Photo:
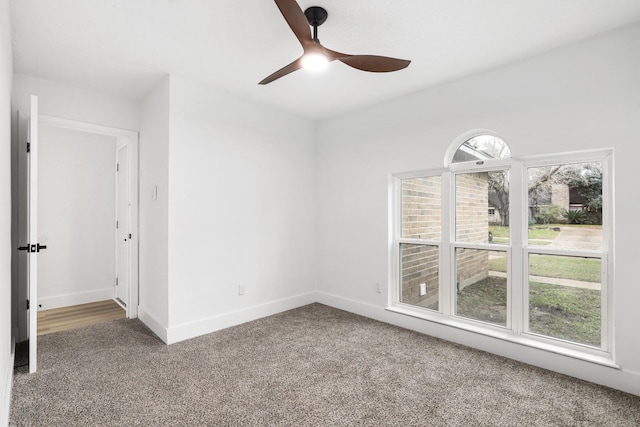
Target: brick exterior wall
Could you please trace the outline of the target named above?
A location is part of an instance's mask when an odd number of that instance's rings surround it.
[[[489,270],[488,272],[489,251],[482,250],[457,248],[456,252],[457,272],[456,282],[457,280],[457,289],[461,290],[465,287],[473,284],[488,277]]]
[[[468,173],[456,175],[456,240],[461,242],[478,243],[486,243],[488,239],[488,173]]]
[[[456,241],[476,243],[488,243],[488,237],[488,173],[474,173],[460,174],[456,176]],[[457,282],[457,288],[460,290],[467,286],[488,277],[488,251],[461,249],[456,252]]]
[[[439,248],[436,246],[401,244],[401,254],[402,270],[401,272],[402,286],[400,298],[401,302],[425,307],[437,310],[438,306],[439,270]],[[420,283],[426,283],[426,294],[421,296],[420,293]]]
[[[441,240],[441,179],[438,175],[433,177],[423,177],[407,179],[402,180],[402,232],[401,236],[405,238],[415,238],[437,240]]]

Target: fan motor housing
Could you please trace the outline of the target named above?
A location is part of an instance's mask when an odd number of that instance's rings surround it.
[[[304,13],[308,21],[310,26],[316,27],[322,25],[326,20],[328,16],[327,12],[324,8],[317,6],[313,6],[306,9]]]

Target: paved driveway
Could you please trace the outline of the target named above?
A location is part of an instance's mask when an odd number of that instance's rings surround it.
[[[579,227],[566,225],[564,226],[560,226],[561,230],[550,245],[548,247],[568,249],[588,249],[597,250],[602,249],[602,228],[596,228]]]

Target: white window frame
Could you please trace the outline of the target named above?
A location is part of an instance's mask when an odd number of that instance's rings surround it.
[[[452,178],[449,189],[451,196],[449,216],[443,211],[442,218],[450,220],[449,233],[450,250],[449,267],[451,273],[450,302],[450,315],[460,321],[478,323],[478,321],[455,315],[457,290],[453,283],[455,282],[456,272],[455,252],[457,248],[505,252],[507,259],[507,272],[512,271],[512,258],[511,225],[509,244],[475,243],[460,241],[456,240],[456,176],[464,174],[508,170],[511,179],[513,163],[511,159],[493,159],[478,162],[474,161],[468,162],[452,163],[449,168],[452,174]],[[513,326],[512,316],[513,296],[511,274],[507,274],[507,302],[506,325],[502,326],[485,323],[488,327],[511,330]],[[510,209],[514,202],[510,185],[509,197]]]
[[[528,258],[530,254],[555,255],[582,258],[596,258],[601,260],[601,346],[599,350],[590,346],[564,341],[563,345],[576,351],[581,351],[597,355],[607,355],[614,359],[613,330],[613,312],[612,308],[613,296],[613,270],[609,268],[612,259],[613,241],[613,182],[612,178],[613,166],[613,149],[605,149],[531,157],[522,160],[524,179],[527,180],[527,170],[531,168],[563,164],[574,164],[598,162],[602,163],[603,173],[602,193],[603,198],[602,207],[603,214],[602,223],[603,242],[601,250],[578,249],[551,249],[544,246],[528,245],[527,229],[523,229],[522,262],[523,271],[522,275],[523,307],[527,309],[529,302]],[[528,316],[524,316],[522,334],[546,344],[554,344],[562,340],[545,336],[528,331]],[[524,220],[528,221],[526,208],[523,210]]]
[[[612,367],[616,368],[613,337],[613,262],[613,149],[605,149],[514,158],[454,163],[449,162],[456,150],[449,149],[445,161],[446,168],[393,174],[391,178],[390,252],[390,288],[388,310],[442,324]],[[552,249],[528,245],[528,209],[527,168],[547,165],[601,162],[603,166],[603,247],[601,251]],[[601,348],[596,348],[528,332],[528,257],[529,253],[536,253],[600,258],[602,278],[602,307]],[[467,243],[455,241],[455,174],[505,170],[510,170],[510,240],[508,245]],[[507,251],[507,327],[472,320],[455,315],[455,250],[459,247],[474,249]],[[441,196],[442,208],[441,241],[401,238],[402,204],[401,183],[402,179],[440,175],[442,187]],[[439,247],[439,311],[435,311],[400,302],[401,283],[400,258],[400,243],[420,244]],[[479,133],[473,132],[456,139],[456,144],[460,144]]]
[[[401,302],[401,284],[400,269],[401,259],[400,248],[401,244],[409,244],[438,247],[439,253],[438,301],[439,311],[442,311],[443,285],[442,273],[443,269],[442,250],[442,237],[445,233],[444,222],[441,226],[441,240],[427,239],[406,238],[402,237],[402,180],[406,179],[428,177],[436,176],[441,177],[441,203],[444,204],[444,193],[445,187],[443,175],[445,171],[444,169],[432,169],[428,170],[394,174],[392,178],[392,202],[393,206],[392,211],[392,225],[393,229],[392,236],[391,260],[390,264],[392,273],[391,283],[395,285],[389,287],[391,291],[391,299],[397,305],[407,307],[412,307],[423,312],[430,313],[434,313],[434,310],[412,306]],[[400,217],[400,220],[393,220]]]

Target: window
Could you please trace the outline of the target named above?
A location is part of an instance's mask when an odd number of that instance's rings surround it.
[[[567,163],[563,162],[527,168],[528,217],[530,225],[527,231],[525,270],[528,278],[525,284],[525,296],[528,308],[526,331],[533,334],[599,348],[605,347],[603,320],[606,309],[606,282],[602,278],[603,266],[606,262],[603,238],[603,161],[583,163]]]
[[[404,313],[549,350],[604,363],[611,363],[612,345],[611,296],[609,251],[612,213],[610,180],[611,150],[603,150],[513,159],[507,143],[495,134],[483,130],[466,135],[449,149],[449,162],[444,169],[396,175],[392,264],[396,266],[396,292],[390,308]]]
[[[400,180],[401,204],[401,236],[399,249],[400,255],[400,268],[401,274],[399,300],[403,303],[434,310],[439,310],[439,245],[441,237],[441,177],[425,175]]]

